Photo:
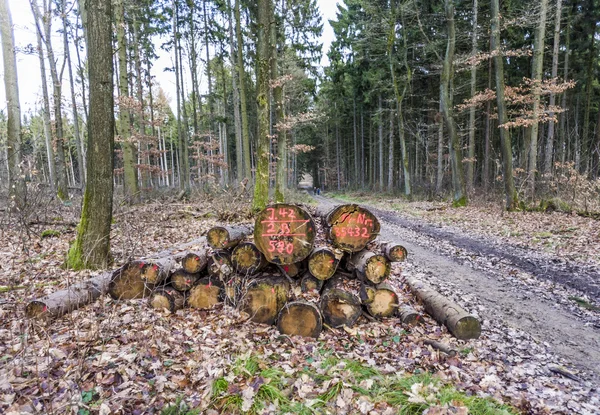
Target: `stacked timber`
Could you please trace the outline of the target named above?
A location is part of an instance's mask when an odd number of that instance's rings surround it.
[[[217,226],[210,229],[203,244],[194,246],[191,251],[130,262],[102,279],[102,284],[94,298],[107,291],[114,300],[146,298],[151,307],[175,312],[184,307],[207,310],[224,304],[235,307],[246,313],[249,319],[257,323],[275,325],[282,334],[318,337],[323,328],[351,327],[363,316],[374,319],[398,316],[403,324],[413,325],[419,323],[420,315],[408,305],[400,303],[398,295],[386,281],[390,277],[391,263],[406,261],[407,250],[399,243],[375,241],[381,228],[379,221],[369,210],[357,205],[342,205],[326,212],[317,210],[315,216],[299,205],[277,204],[267,207],[257,215],[254,225]],[[425,304],[427,312],[459,338],[474,338],[480,334],[479,322],[455,304],[447,301],[417,281],[408,280],[408,285]],[[27,311],[30,316],[61,314],[64,307],[72,309],[88,299],[76,295],[74,305],[61,306],[58,300],[62,295],[30,303]]]

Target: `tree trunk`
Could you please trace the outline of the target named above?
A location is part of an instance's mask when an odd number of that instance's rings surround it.
[[[90,18],[86,30],[87,38],[90,88],[89,100],[87,172],[87,183],[84,194],[81,218],[76,239],[69,252],[67,264],[70,268],[78,269],[85,268],[106,268],[111,261],[110,248],[110,234],[112,218],[114,153],[114,115],[112,45],[111,0],[91,1],[89,6],[85,11]]]
[[[252,207],[255,211],[263,210],[266,206],[268,201],[270,161],[269,112],[269,75],[270,61],[269,32],[271,12],[271,0],[258,0],[258,14],[257,65],[257,103],[258,137],[257,166],[255,180],[255,186]]]
[[[222,250],[213,252],[208,258],[207,268],[209,276],[222,282],[227,282],[230,278],[233,273],[233,268],[230,251]]]
[[[394,182],[394,173],[395,169],[394,162],[394,112],[393,107],[390,111],[389,139],[388,144],[388,181],[387,186],[389,191],[392,191]]]
[[[240,242],[252,233],[252,227],[248,225],[240,225],[238,226],[216,226],[211,228],[207,233],[207,242],[210,247],[214,249],[227,249],[235,247]]]
[[[452,168],[453,196],[453,202],[455,206],[465,206],[468,202],[464,177],[464,172],[462,160],[460,140],[457,133],[453,110],[453,82],[454,74],[453,63],[455,47],[455,38],[454,7],[453,0],[445,0],[445,5],[448,28],[448,34],[447,47],[443,65],[440,90],[440,103],[445,122],[446,122],[450,145],[450,156]]]
[[[474,187],[475,165],[475,110],[476,112],[475,106],[471,106],[469,114],[469,128],[468,157],[469,161],[467,163],[467,187],[468,191],[472,191]],[[471,56],[476,56],[478,52],[477,46],[478,10],[478,0],[473,0],[472,42]],[[474,62],[471,67],[471,82],[470,86],[471,90],[471,97],[474,97],[476,93],[477,67]]]
[[[388,278],[391,271],[391,265],[385,256],[370,251],[364,250],[352,256],[348,261],[348,267],[350,271],[355,271],[361,277],[363,281],[367,281],[373,284],[379,284]]]
[[[390,262],[404,262],[407,258],[408,254],[405,247],[395,242],[388,242],[379,244],[379,248]]]
[[[566,121],[567,117],[565,112],[561,112],[559,116],[559,145],[557,159],[560,159],[563,164],[567,153],[566,147]],[[571,12],[569,8],[569,12],[566,24],[565,43],[565,52],[563,72],[563,80],[564,82],[568,81],[569,61],[571,52],[570,47],[571,19]],[[561,107],[566,110],[567,102],[567,91],[562,93],[561,102]]]
[[[537,170],[538,143],[539,127],[540,104],[541,86],[543,71],[543,65],[547,8],[548,0],[541,0],[540,5],[540,16],[535,35],[534,47],[532,81],[533,79],[533,123],[530,130],[529,164],[528,173],[529,179],[530,197],[534,199],[535,191],[535,182]]]
[[[153,289],[163,285],[172,272],[177,268],[178,256],[167,256],[166,257],[156,258],[129,262],[114,274],[111,279],[108,290],[111,297],[116,300],[123,300],[147,297],[151,293]]]
[[[382,96],[380,92],[378,99],[378,145],[379,149],[378,154],[378,163],[379,167],[378,171],[379,175],[379,190],[383,192],[384,186],[384,162],[383,139],[383,118]]]
[[[9,188],[9,196],[13,208],[17,210],[24,209],[26,202],[26,188],[21,164],[22,160],[21,147],[21,114],[18,87],[16,57],[11,13],[8,4],[8,0],[0,0],[0,32],[2,47],[4,74],[4,79],[7,107],[7,148]]]
[[[232,11],[231,0],[227,0],[229,31],[230,54],[230,58],[232,70],[232,84],[233,96],[234,118],[234,122],[236,138],[236,176],[238,183],[242,180],[244,175],[243,164],[243,149],[242,124],[240,110],[240,91],[238,85],[238,79],[239,69],[237,66],[237,60],[235,52],[234,30],[233,15]],[[238,44],[236,48],[241,48],[242,44]]]
[[[301,291],[304,293],[315,292],[318,294],[321,290],[324,284],[324,280],[319,279],[314,277],[310,272],[304,274],[301,280]]]
[[[518,205],[517,195],[514,183],[513,172],[512,147],[510,132],[511,131],[504,126],[507,122],[506,104],[504,93],[505,88],[504,73],[504,58],[501,51],[500,40],[499,0],[492,0],[491,5],[491,11],[492,51],[496,53],[494,57],[495,66],[496,92],[498,111],[498,119],[500,131],[502,159],[506,204],[507,210],[515,210]]]
[[[481,333],[481,326],[479,320],[475,317],[469,314],[457,304],[448,299],[432,289],[422,282],[416,279],[406,277],[406,281],[413,293],[423,302],[426,312],[432,316],[438,323],[444,324],[453,335],[460,340],[477,339]]]
[[[240,0],[235,0],[235,13],[236,27],[237,49],[237,74],[239,78],[240,94],[241,119],[242,133],[242,148],[244,163],[244,177],[248,179],[252,179],[252,174],[251,170],[252,166],[251,159],[251,153],[249,133],[248,118],[247,102],[245,84],[245,73],[243,55],[243,42],[240,13]]]

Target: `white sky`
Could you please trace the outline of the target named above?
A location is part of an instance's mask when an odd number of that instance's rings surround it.
[[[32,111],[36,111],[40,108],[41,94],[41,82],[38,55],[26,55],[17,51],[17,66],[20,101],[22,114]],[[37,46],[33,16],[27,0],[8,0],[13,22],[16,47],[18,51],[30,44]],[[321,63],[324,67],[328,64],[326,54],[333,39],[333,31],[328,21],[335,18],[338,4],[341,0],[317,0],[322,14],[324,28],[322,37],[323,47],[323,58]],[[167,53],[159,51],[159,59],[154,65],[152,71],[157,81],[169,97],[175,97],[174,77],[173,73],[163,72],[163,68],[173,66],[171,58]],[[6,102],[4,84],[4,68],[0,59],[0,111],[6,112]],[[62,35],[57,34],[53,44],[56,57],[62,64],[63,52],[63,46]],[[65,69],[63,76],[63,99],[66,99],[65,103],[70,102],[70,91],[68,83],[68,71]],[[57,19],[53,28],[57,29],[62,25]],[[76,63],[75,51],[71,51],[71,59]],[[70,114],[70,104],[65,107]],[[46,68],[49,77],[49,68],[46,63]],[[52,94],[50,79],[48,85]]]

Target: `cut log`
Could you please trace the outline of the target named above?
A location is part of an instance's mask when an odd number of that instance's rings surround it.
[[[149,303],[152,308],[157,309],[165,309],[174,312],[184,307],[184,296],[179,292],[173,288],[167,287],[163,288],[159,288],[152,292],[149,298]]]
[[[95,300],[107,292],[110,281],[113,274],[120,271],[118,270],[104,273],[92,278],[73,285],[66,289],[54,292],[46,297],[36,300],[31,301],[26,307],[25,311],[27,318],[46,319],[50,319],[59,317]]]
[[[380,284],[374,288],[373,300],[366,304],[365,305],[370,315],[376,318],[389,317],[393,316],[396,312],[398,308],[398,297],[392,287],[386,284]]]
[[[196,283],[200,278],[201,273],[194,273],[196,274],[186,272],[184,269],[178,269],[171,275],[170,279],[170,283],[172,287],[181,292],[186,292],[190,290]]]
[[[320,248],[315,248],[308,258],[308,268],[311,274],[316,278],[322,280],[326,280],[330,278],[334,275],[343,256],[343,251],[334,248],[326,247],[318,247]]]
[[[302,262],[284,265],[279,266],[280,270],[288,277],[293,278],[299,277],[304,272],[306,268],[305,263],[305,261]]]
[[[367,305],[367,304],[371,304],[375,298],[376,292],[377,291],[376,287],[371,284],[362,283],[360,293],[360,297],[362,304]]]
[[[270,325],[274,324],[281,310],[288,301],[290,286],[289,282],[283,277],[278,277],[270,276],[268,277],[261,277],[250,282],[244,293],[241,301],[242,305],[242,310],[249,314],[252,321]]]
[[[222,282],[209,277],[201,278],[193,288],[189,291],[189,295],[187,299],[187,303],[190,307],[198,309],[209,309],[222,302],[224,297],[224,291]]]
[[[426,312],[432,316],[438,323],[444,324],[455,337],[462,340],[475,339],[479,337],[481,333],[481,326],[479,320],[465,311],[462,307],[437,292],[421,281],[414,278],[407,277],[406,281],[413,293],[423,302]]]
[[[206,251],[199,251],[188,252],[182,260],[182,266],[183,270],[190,274],[196,274],[202,272],[206,268],[208,260],[208,256]]]
[[[348,267],[350,271],[356,271],[360,277],[374,284],[379,284],[388,278],[391,270],[391,266],[390,263],[385,256],[365,250],[353,255],[348,262]]]
[[[231,259],[234,270],[239,274],[248,276],[253,275],[264,268],[268,263],[263,255],[253,242],[241,242],[232,250]]]
[[[406,260],[408,255],[407,251],[405,247],[397,243],[393,242],[388,242],[380,244],[380,249],[386,257],[390,262],[402,262]]]
[[[208,232],[206,237],[208,245],[212,248],[217,250],[233,248],[234,247],[245,238],[252,233],[252,227],[248,225],[243,225],[239,226],[218,226],[211,228]]]
[[[318,307],[312,303],[303,301],[297,301],[286,304],[280,311],[277,322],[277,327],[280,333],[287,335],[297,335],[305,337],[310,337],[317,338],[322,330],[322,318],[321,313]]]
[[[311,291],[320,292],[323,286],[324,281],[316,278],[308,272],[304,274],[301,280],[301,292],[306,293]]]
[[[355,280],[350,280],[336,275],[326,282],[321,298],[320,306],[324,322],[329,326],[335,328],[345,326],[350,327],[354,325],[362,313],[361,302],[359,297],[360,287],[360,282]]]
[[[398,316],[402,322],[404,324],[412,326],[416,325],[422,320],[422,316],[415,310],[409,306],[403,306],[398,309]]]
[[[354,204],[347,204],[338,206],[328,213],[324,218],[326,224],[329,228],[328,233],[328,237],[332,240],[335,247],[351,253],[358,252],[364,249],[368,243],[372,241],[379,235],[380,229],[380,223],[373,213],[367,209]]]
[[[233,268],[231,260],[231,255],[228,251],[220,250],[210,255],[208,259],[208,263],[207,267],[209,276],[218,279],[223,282],[229,280],[229,279],[233,272]]]
[[[133,299],[147,297],[156,287],[165,282],[170,273],[177,268],[177,261],[176,257],[171,256],[162,258],[133,261],[127,264],[116,273],[112,277],[109,287],[109,293],[113,299],[122,300]]]
[[[269,262],[280,265],[287,265],[299,262],[308,257],[312,250],[316,232],[315,224],[309,213],[298,206],[286,204],[274,204],[259,213],[255,222],[254,235],[255,244]]]

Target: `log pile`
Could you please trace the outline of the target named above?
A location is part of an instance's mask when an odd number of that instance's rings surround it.
[[[94,299],[106,291],[115,300],[147,298],[149,306],[174,312],[184,307],[207,310],[224,303],[244,311],[253,322],[277,326],[281,334],[318,337],[323,328],[352,327],[363,314],[370,320],[397,316],[405,324],[417,324],[421,316],[408,305],[400,303],[398,295],[386,281],[390,275],[391,263],[404,261],[407,257],[407,249],[396,243],[375,241],[380,231],[379,221],[370,211],[357,205],[341,205],[328,212],[316,210],[316,215],[297,205],[275,204],[259,213],[253,226],[217,226],[208,231],[204,244],[186,252],[132,261],[101,279],[101,287],[94,288]],[[424,303],[427,311],[459,338],[475,338],[480,334],[479,322],[456,305],[442,300],[417,281],[409,280],[408,285]],[[54,302],[31,302],[27,312],[32,317],[48,308],[58,309]]]

